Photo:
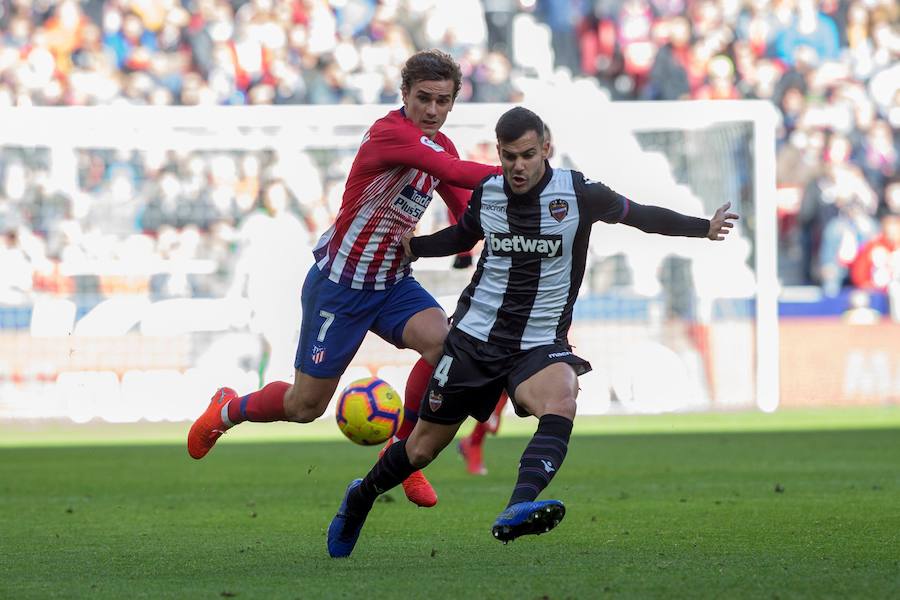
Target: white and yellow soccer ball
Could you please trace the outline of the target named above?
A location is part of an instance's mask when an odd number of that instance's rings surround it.
[[[381,444],[396,433],[402,423],[403,413],[403,404],[399,394],[390,384],[376,377],[368,377],[351,382],[340,394],[336,410],[337,425],[344,435],[354,443],[367,446]]]

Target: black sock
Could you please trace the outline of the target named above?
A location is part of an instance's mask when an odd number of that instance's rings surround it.
[[[377,496],[400,484],[416,470],[410,463],[405,448],[406,440],[404,439],[392,444],[364,478],[360,486],[353,490],[348,498],[348,512],[357,515],[367,513],[371,508]]]
[[[522,502],[533,502],[543,489],[547,487],[555,474],[561,466],[566,456],[568,444],[574,421],[558,415],[546,414],[539,421],[538,428],[526,448],[520,460],[518,478],[513,493],[507,506]]]

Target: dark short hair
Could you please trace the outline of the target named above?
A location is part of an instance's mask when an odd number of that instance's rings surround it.
[[[450,55],[436,49],[418,51],[407,59],[401,73],[402,80],[401,88],[409,93],[415,83],[422,81],[435,81],[452,80],[454,85],[453,97],[454,101],[461,88],[462,73],[459,66]]]
[[[541,143],[544,139],[544,123],[538,115],[531,111],[523,107],[514,107],[502,115],[496,124],[495,131],[497,140],[502,143],[508,143],[513,142],[523,136],[529,131],[535,131]]]

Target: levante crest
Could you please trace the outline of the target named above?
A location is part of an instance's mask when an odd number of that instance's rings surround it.
[[[567,201],[560,199],[554,199],[549,204],[549,210],[550,214],[557,222],[561,222],[567,215],[569,206]]]
[[[429,406],[432,411],[435,412],[441,407],[443,400],[442,394],[434,391],[429,392]]]

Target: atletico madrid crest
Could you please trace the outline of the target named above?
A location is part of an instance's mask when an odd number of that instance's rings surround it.
[[[313,345],[311,356],[312,359],[315,364],[320,364],[324,360],[326,351],[325,352],[325,347],[321,347],[316,345]]]
[[[565,218],[568,213],[568,202],[561,199],[554,199],[549,204],[549,210],[550,214],[557,222],[561,222]]]

